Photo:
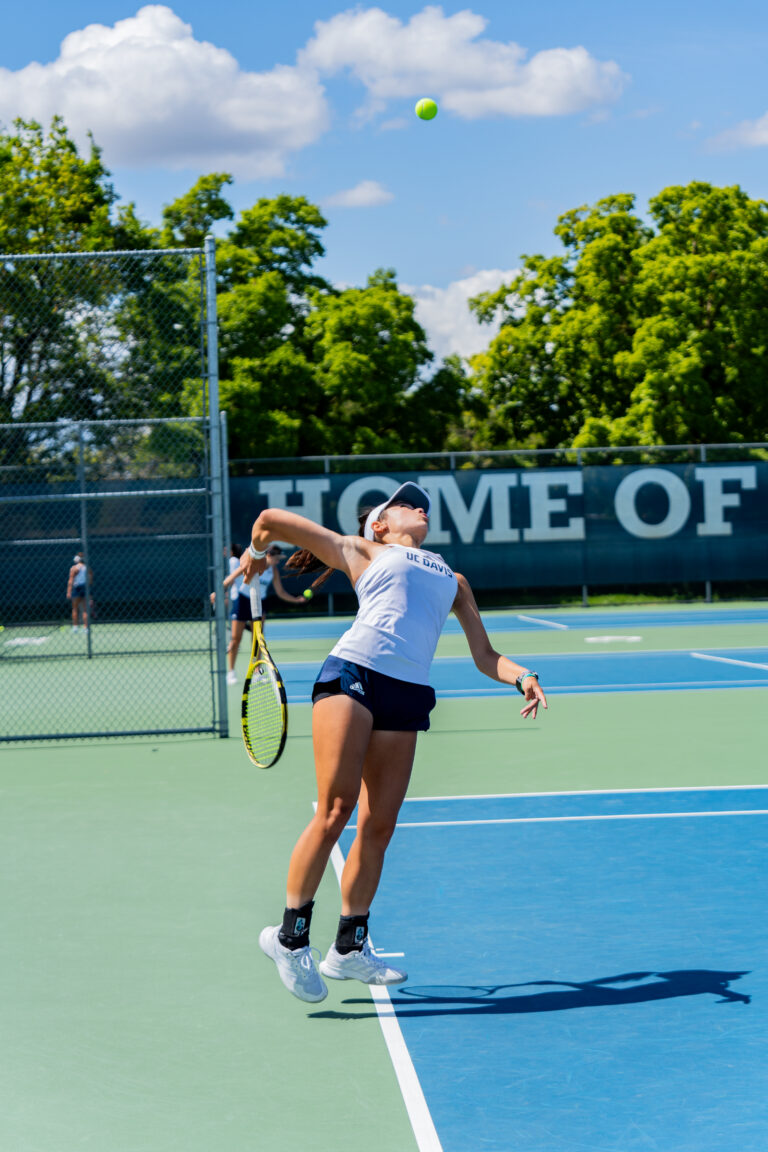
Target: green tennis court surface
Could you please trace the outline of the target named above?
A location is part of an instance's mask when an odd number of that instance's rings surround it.
[[[1,746],[0,755],[2,884],[0,961],[5,1059],[0,1097],[0,1147],[19,1152],[69,1152],[89,1148],[123,1152],[247,1152],[293,1144],[331,1152],[344,1140],[351,1116],[362,1143],[374,1152],[400,1152],[417,1146],[379,1024],[373,1015],[349,1020],[343,1001],[368,997],[363,986],[331,985],[325,1007],[341,1018],[319,1019],[284,990],[257,945],[258,930],[281,914],[287,853],[310,814],[314,792],[308,705],[293,706],[286,754],[276,769],[262,773],[250,766],[237,737],[239,691],[229,690],[233,740],[171,739],[46,746]],[[411,796],[427,796],[767,783],[764,748],[765,688],[686,691],[558,696],[536,724],[519,719],[519,697],[440,700],[431,732],[420,739]],[[763,623],[733,624],[657,627],[639,643],[657,649],[766,646]],[[589,648],[582,633],[540,631],[516,638],[503,633],[503,651],[573,652]],[[318,897],[312,941],[323,950],[334,936],[339,900],[335,878],[329,870]],[[322,658],[330,642],[276,637],[272,644],[277,662]],[[25,665],[10,659],[1,663],[4,687]],[[460,655],[460,637],[444,637],[441,655]],[[71,691],[76,661],[61,661],[61,673]],[[452,893],[439,890],[438,914]],[[609,627],[597,631],[614,636],[628,629]]]
[[[212,732],[212,681],[209,642],[210,623],[204,621],[164,621],[160,623],[96,623],[89,633],[59,624],[6,626],[0,633],[0,691],[2,695],[2,715],[13,717],[12,734],[26,740],[39,733],[55,735],[74,732],[82,736],[168,729],[174,732]]]

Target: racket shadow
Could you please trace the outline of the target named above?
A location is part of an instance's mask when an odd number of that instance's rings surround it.
[[[399,989],[390,999],[395,1013],[402,1018],[434,1016],[495,1015],[537,1013],[655,1002],[662,1000],[703,995],[716,995],[718,1003],[751,1004],[751,996],[730,989],[731,983],[750,974],[746,971],[692,969],[662,972],[636,972],[586,981],[538,980],[494,986],[425,986]],[[378,1016],[376,1011],[326,1011],[310,1013],[313,1018],[334,1019],[363,1019]],[[370,1005],[369,998],[346,999],[343,1005]],[[548,990],[532,992],[518,991],[532,988]]]

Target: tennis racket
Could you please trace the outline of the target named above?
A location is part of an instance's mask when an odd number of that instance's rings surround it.
[[[261,768],[269,768],[277,762],[283,751],[287,734],[287,706],[285,689],[281,676],[270,655],[264,638],[261,621],[261,597],[258,576],[254,576],[250,589],[253,639],[251,655],[243,691],[241,716],[243,740],[249,757],[254,764]]]

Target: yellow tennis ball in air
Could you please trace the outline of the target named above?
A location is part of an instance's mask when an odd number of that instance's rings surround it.
[[[423,120],[431,120],[437,115],[438,109],[437,103],[432,98],[424,98],[419,100],[415,106],[416,115]]]
[[[303,591],[303,597],[307,600],[311,600],[314,594],[311,588],[308,588]]]

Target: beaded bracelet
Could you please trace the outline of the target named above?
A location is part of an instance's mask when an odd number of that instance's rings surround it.
[[[538,673],[531,671],[526,671],[516,678],[515,685],[519,692],[524,695],[524,690],[522,686],[522,682],[525,678],[532,677],[538,679]]]

